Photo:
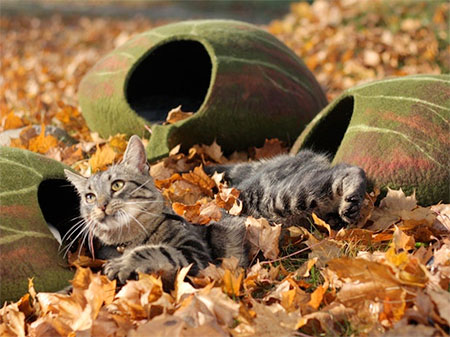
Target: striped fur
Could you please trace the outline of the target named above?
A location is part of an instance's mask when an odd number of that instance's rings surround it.
[[[108,260],[104,267],[104,273],[111,279],[117,278],[122,283],[137,273],[161,272],[170,277],[181,267],[194,264],[189,273],[193,275],[210,263],[224,257],[237,256],[242,266],[246,266],[247,262],[244,243],[245,229],[243,218],[227,216],[219,223],[213,223],[208,226],[199,226],[191,224],[176,216],[166,204],[161,193],[155,187],[152,179],[149,175],[144,146],[137,136],[132,136],[130,140],[122,162],[88,178],[66,171],[67,178],[77,189],[81,197],[80,210],[83,220],[80,225],[81,233],[91,242],[95,236],[104,246],[96,256]],[[119,254],[117,247],[124,249],[123,254]]]
[[[305,218],[313,212],[333,225],[357,222],[366,189],[366,177],[364,171],[360,168],[352,165],[342,164],[331,167],[330,162],[326,156],[309,150],[303,150],[295,156],[280,155],[270,159],[247,163],[206,167],[206,173],[224,172],[227,180],[241,192],[240,197],[243,203],[243,213],[257,217],[264,217],[273,222],[291,225],[300,225],[304,223]]]

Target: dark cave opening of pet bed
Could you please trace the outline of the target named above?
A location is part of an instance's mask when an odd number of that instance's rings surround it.
[[[65,179],[48,179],[41,182],[38,188],[38,202],[44,218],[48,224],[50,224],[57,229],[62,237],[68,232],[70,228],[76,224],[80,219],[79,205],[80,201],[77,193],[74,187]]]
[[[211,79],[212,65],[210,57],[204,46],[199,41],[185,40],[169,42],[158,47],[147,55],[132,72],[127,83],[126,92],[126,97],[130,106],[138,115],[151,122],[158,123],[165,121],[168,113],[172,109],[180,105],[182,110],[186,112],[195,112],[200,108],[206,97]]]
[[[354,98],[350,96],[344,98],[330,111],[319,121],[311,133],[307,137],[304,142],[302,148],[308,148],[320,152],[329,154],[333,159],[339,147],[346,132],[352,116],[354,108]]]

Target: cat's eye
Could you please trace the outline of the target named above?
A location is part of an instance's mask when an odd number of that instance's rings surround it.
[[[118,191],[123,188],[124,184],[124,181],[120,180],[118,180],[114,181],[111,185],[111,189],[114,191]]]
[[[86,202],[89,203],[93,203],[96,199],[96,198],[95,194],[91,193],[87,193],[85,196]]]

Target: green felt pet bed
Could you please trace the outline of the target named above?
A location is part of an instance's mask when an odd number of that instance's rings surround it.
[[[145,125],[150,125],[152,133],[147,152],[151,161],[167,155],[171,148],[180,143],[185,150],[195,143],[211,144],[215,138],[226,152],[246,149],[250,146],[261,146],[266,138],[277,138],[293,143],[304,127],[327,103],[324,93],[312,74],[294,52],[270,34],[252,25],[243,22],[223,20],[200,20],[180,22],[159,27],[137,35],[99,61],[84,77],[79,88],[79,100],[83,114],[89,127],[104,137],[118,133],[135,134],[148,137]],[[180,105],[183,111],[195,113],[190,117],[171,125],[161,125],[166,119],[168,111]]]
[[[296,153],[303,148],[309,148],[330,153],[334,156],[333,164],[344,162],[358,165],[365,170],[372,185],[384,188],[401,188],[408,193],[416,192],[419,203],[423,205],[435,204],[441,201],[445,203],[450,202],[449,190],[450,138],[450,75],[416,75],[382,80],[364,84],[348,90],[325,108],[304,130],[292,148],[292,153]]]
[[[73,274],[59,252],[59,244],[50,231],[47,223],[50,223],[64,234],[74,223],[74,219],[79,215],[77,207],[79,203],[77,194],[73,188],[65,179],[63,170],[68,167],[58,162],[25,150],[0,146],[0,302],[16,300],[28,292],[28,278],[34,278],[35,287],[37,291],[57,291],[69,285],[67,281],[71,279]]]

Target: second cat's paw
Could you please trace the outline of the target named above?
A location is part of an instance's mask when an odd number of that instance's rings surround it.
[[[116,258],[109,261],[105,264],[103,268],[103,272],[110,280],[117,279],[120,283],[124,284],[130,277],[134,276],[135,272],[133,267],[128,263],[124,257],[119,257],[121,258]]]
[[[343,197],[340,206],[339,210],[339,214],[342,220],[347,223],[355,223],[359,219],[360,213],[361,208],[363,200],[363,196],[359,195],[353,195],[351,196]]]
[[[366,177],[364,171],[356,166],[346,167],[346,174],[342,180],[342,195],[339,207],[339,215],[344,222],[351,223],[355,223],[359,218],[366,190]]]

